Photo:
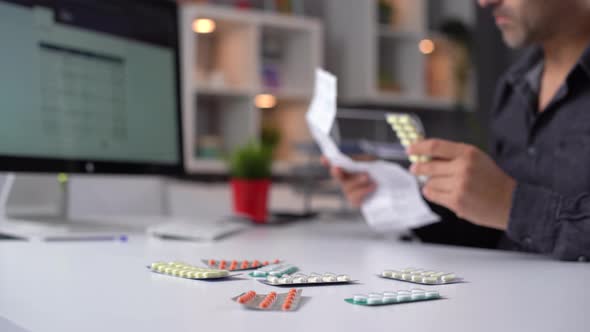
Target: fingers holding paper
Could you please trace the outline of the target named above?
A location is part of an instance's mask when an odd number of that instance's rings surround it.
[[[360,207],[368,196],[376,190],[376,185],[367,173],[354,173],[345,171],[341,168],[330,165],[326,158],[322,158],[322,163],[330,169],[330,173],[332,177],[340,186],[346,198],[350,205],[356,208]]]

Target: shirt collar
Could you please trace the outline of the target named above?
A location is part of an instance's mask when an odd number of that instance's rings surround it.
[[[544,56],[542,49],[538,46],[533,46],[525,51],[525,53],[508,72],[507,78],[512,85],[516,84],[524,78],[527,83],[531,82],[531,79],[540,79],[540,74],[542,74]],[[590,44],[585,50],[575,66],[582,68],[587,77],[590,79]],[[530,86],[533,87],[538,86],[539,82]],[[535,76],[539,73],[539,77]],[[577,68],[574,68],[573,72]]]
[[[584,52],[581,57],[579,61],[580,66],[583,68],[586,74],[586,75],[590,77],[590,45],[589,45]]]
[[[540,47],[534,46],[525,51],[523,56],[514,64],[507,74],[507,78],[509,82],[513,85],[515,85],[528,75],[526,74],[532,71],[530,70],[543,61],[543,52]]]
[[[535,93],[540,93],[541,87],[541,81],[544,68],[544,60],[540,60],[525,74],[524,78],[530,89]]]

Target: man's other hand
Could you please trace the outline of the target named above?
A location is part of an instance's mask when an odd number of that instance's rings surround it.
[[[322,158],[322,164],[330,169],[330,173],[340,186],[346,198],[350,205],[356,208],[360,207],[364,201],[371,193],[375,191],[376,187],[375,183],[371,180],[368,174],[364,173],[353,173],[347,172],[338,167],[332,166],[326,158]]]

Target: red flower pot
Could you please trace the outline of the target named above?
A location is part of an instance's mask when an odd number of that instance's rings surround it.
[[[267,219],[267,205],[269,188],[271,183],[269,179],[255,180],[232,179],[231,182],[233,201],[233,209],[235,214],[246,217],[252,220],[256,223],[265,223]]]

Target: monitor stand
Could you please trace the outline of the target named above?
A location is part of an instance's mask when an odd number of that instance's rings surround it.
[[[9,203],[18,186],[17,175],[10,173],[6,175],[0,175],[0,234],[18,239],[29,240],[54,241],[79,240],[126,240],[127,234],[144,231],[135,227],[125,226],[104,220],[75,220],[69,217],[70,197],[70,183],[67,175],[61,174],[57,176],[57,184],[50,185],[58,188],[57,204],[44,208],[34,204],[28,205],[26,209],[19,209],[20,211],[11,211]],[[45,190],[44,185],[40,185],[40,190]]]

